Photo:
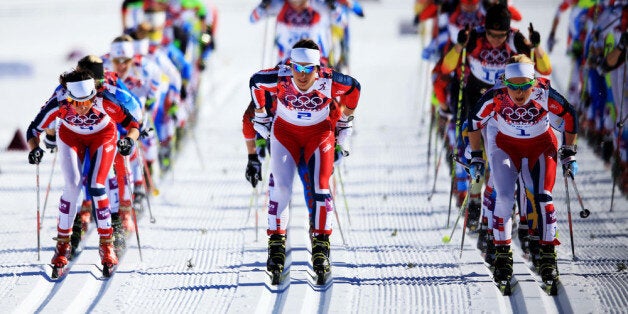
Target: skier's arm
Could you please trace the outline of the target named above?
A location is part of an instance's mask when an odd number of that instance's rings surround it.
[[[343,113],[347,113],[346,116],[350,116],[358,105],[361,89],[360,83],[354,78],[350,76],[343,74],[339,72],[333,71],[332,74],[332,96],[337,97],[335,96],[340,96],[340,104],[344,106]]]
[[[254,102],[255,108],[255,112],[260,113],[266,113],[265,105],[267,104],[269,100],[268,97],[272,97],[272,94],[275,94],[277,89],[278,74],[278,70],[274,69],[269,70],[263,70],[253,75],[250,80],[249,84],[252,101]]]
[[[549,89],[548,110],[553,113],[560,117],[564,120],[564,132],[566,139],[566,144],[571,145],[568,141],[570,140],[575,141],[578,130],[578,121],[576,109],[560,94],[554,89],[550,85]]]

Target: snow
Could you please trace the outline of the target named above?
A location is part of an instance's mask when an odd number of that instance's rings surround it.
[[[0,210],[5,218],[0,223],[0,308],[3,312],[96,313],[210,312],[215,313],[315,312],[360,313],[385,312],[472,312],[603,313],[628,311],[628,275],[620,266],[628,264],[628,201],[616,192],[613,212],[609,212],[611,196],[610,172],[582,140],[579,156],[580,171],[576,178],[585,206],[591,210],[591,217],[581,220],[574,190],[570,191],[576,259],[572,258],[563,177],[558,175],[554,192],[560,227],[559,268],[563,285],[557,297],[548,297],[539,287],[516,246],[514,273],[520,283],[511,298],[499,295],[475,245],[475,237],[467,235],[460,257],[460,225],[449,245],[441,244],[441,237],[451,232],[447,225],[449,182],[444,166],[438,174],[436,195],[428,202],[434,175],[434,162],[427,166],[427,67],[420,59],[419,38],[398,35],[399,22],[410,20],[413,0],[362,1],[366,19],[352,18],[352,75],[362,83],[362,97],[356,115],[351,154],[339,169],[337,207],[342,233],[336,228],[332,237],[333,285],[324,288],[313,286],[308,272],[309,248],[306,232],[307,215],[299,182],[295,182],[289,230],[292,264],[289,284],[278,287],[270,286],[263,271],[266,259],[264,193],[256,199],[244,177],[246,155],[240,129],[241,115],[248,101],[248,77],[271,59],[270,53],[262,60],[265,23],[250,25],[247,13],[258,3],[254,0],[215,0],[221,14],[216,53],[203,80],[199,121],[193,136],[187,138],[171,172],[157,181],[161,194],[151,200],[154,225],[146,212],[139,223],[140,256],[135,234],[127,239],[128,248],[115,275],[106,281],[101,276],[95,231],[88,235],[85,248],[63,281],[51,282],[49,262],[55,245],[57,206],[63,182],[56,164],[46,208],[42,207],[52,169],[53,156],[47,152],[40,167],[40,196],[44,220],[41,236],[41,258],[37,257],[36,217],[37,203],[35,167],[27,163],[26,152],[4,151],[17,127],[24,130],[57,83],[57,76],[74,65],[66,60],[69,50],[80,49],[86,53],[103,53],[120,30],[119,1],[33,0],[0,3],[0,64],[15,62],[32,66],[33,74],[0,75],[0,88],[8,114],[0,116]],[[517,1],[525,19],[517,26],[525,30],[531,20],[545,38],[558,1]],[[551,55],[557,87],[570,71],[561,45]],[[558,34],[565,34],[565,13]]]

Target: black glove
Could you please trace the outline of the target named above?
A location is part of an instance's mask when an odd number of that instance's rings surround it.
[[[182,85],[181,87],[180,94],[180,98],[181,100],[185,100],[187,97],[187,89],[186,85]]]
[[[56,140],[56,135],[54,135],[46,134],[44,140],[43,139],[46,148],[51,150],[49,151],[53,152],[56,148],[57,147]]]
[[[467,25],[464,29],[460,30],[457,36],[457,43],[465,47],[469,38],[468,34],[469,26]]]
[[[261,7],[265,9],[266,8],[271,4],[272,0],[262,0],[261,4],[260,5]]]
[[[530,42],[531,42],[533,47],[538,47],[541,41],[541,38],[539,32],[534,30],[534,29],[531,22],[529,27],[530,35]]]
[[[336,1],[334,0],[325,0],[325,2],[330,9],[334,10],[336,7]]]
[[[471,153],[471,157],[472,157],[469,164],[469,173],[471,177],[472,180],[475,180],[475,182],[479,182],[480,177],[484,175],[485,167],[485,162],[483,158],[483,153],[480,149],[480,151],[472,151]]]
[[[131,154],[134,145],[134,141],[130,138],[126,137],[119,140],[118,139],[117,145],[119,152],[122,156],[127,156]]]
[[[30,152],[28,156],[29,163],[32,164],[39,164],[44,154],[44,150],[42,150],[39,146],[30,151]]]
[[[416,14],[413,19],[413,24],[415,27],[419,25],[420,23],[420,15],[418,14]]]
[[[619,43],[617,46],[617,48],[623,51],[625,51],[627,46],[628,46],[628,32],[623,32],[621,35],[619,42]]]
[[[246,167],[245,176],[246,180],[250,182],[253,188],[255,188],[258,182],[262,180],[261,169],[261,163],[258,158],[256,154],[248,154],[248,162]]]

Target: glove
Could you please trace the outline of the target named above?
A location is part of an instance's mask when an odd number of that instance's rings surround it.
[[[260,7],[264,8],[264,9],[268,7],[271,4],[272,0],[262,0],[261,5],[260,3]]]
[[[547,41],[548,51],[551,52],[552,52],[554,46],[556,42],[555,35],[554,33],[550,33]]]
[[[336,126],[336,143],[340,148],[344,157],[348,156],[349,154],[348,144],[346,142],[347,138],[351,136],[352,132],[352,126],[353,116],[347,116],[342,114],[341,118],[337,121]]]
[[[420,15],[418,14],[416,14],[413,19],[413,24],[416,28],[420,23]]]
[[[628,46],[628,32],[623,32],[621,35],[617,48],[623,51],[625,51],[627,46]]]
[[[325,0],[326,5],[332,10],[334,10],[336,7],[336,1],[334,0]]]
[[[29,152],[28,159],[30,164],[39,164],[44,154],[44,150],[43,150],[38,146]]]
[[[466,46],[468,39],[469,39],[468,34],[469,27],[468,24],[465,28],[465,29],[459,31],[457,37],[457,43],[463,46]]]
[[[180,94],[180,98],[182,101],[186,99],[187,97],[187,87],[185,84],[181,86]]]
[[[532,25],[532,23],[531,22],[529,27],[530,35],[530,42],[531,42],[533,47],[538,47],[541,41],[540,33],[537,31],[535,31]]]
[[[129,137],[125,137],[125,138],[118,140],[117,145],[119,151],[122,156],[127,156],[131,154],[134,145],[134,141],[130,138]]]
[[[255,188],[258,182],[262,180],[261,171],[261,163],[258,158],[256,154],[248,154],[248,162],[246,167],[245,176],[246,180],[250,182],[253,188]]]
[[[476,181],[477,182],[479,182],[480,176],[481,178],[484,174],[485,170],[485,162],[483,158],[483,152],[481,151],[472,151],[471,154],[471,159],[469,165],[469,173],[472,179]]]
[[[261,113],[255,112],[255,116],[252,120],[254,129],[262,138],[266,139],[270,137],[270,132],[272,124],[272,117],[270,117],[265,113]]]
[[[578,170],[578,166],[576,161],[577,145],[563,145],[559,151],[559,156],[562,166],[564,176],[568,175],[572,177],[575,176]]]
[[[260,138],[255,140],[256,151],[258,156],[262,158],[262,159],[266,157],[267,141],[267,140],[263,138]]]
[[[54,135],[46,134],[44,140],[43,139],[46,149],[50,149],[51,153],[52,152],[56,149],[57,146],[56,141],[56,135]]]

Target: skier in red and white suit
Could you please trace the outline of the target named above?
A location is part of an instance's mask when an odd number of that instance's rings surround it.
[[[495,262],[495,281],[509,279],[512,273],[512,253],[510,249],[512,224],[510,220],[513,206],[517,177],[520,172],[525,174],[523,178],[531,178],[532,181],[525,184],[533,187],[535,202],[540,214],[539,228],[541,249],[540,272],[544,279],[550,278],[555,279],[556,261],[554,246],[560,244],[556,237],[556,218],[552,195],[552,191],[555,183],[557,159],[561,161],[564,172],[570,172],[573,176],[577,172],[576,153],[577,119],[574,107],[562,96],[550,86],[549,80],[535,77],[534,63],[525,55],[516,55],[505,68],[505,80],[483,95],[476,105],[469,113],[469,138],[472,154],[469,169],[472,178],[482,175],[485,166],[482,158],[481,129],[491,122],[496,128],[486,138],[494,138],[489,144],[487,153],[494,181],[496,200],[493,218],[493,230],[494,240],[497,250]],[[564,120],[563,145],[560,151],[550,121],[556,115]],[[523,168],[522,164],[527,159],[528,169]]]
[[[95,205],[98,232],[100,239],[100,252],[102,264],[110,266],[117,264],[118,260],[113,248],[113,232],[111,223],[109,199],[105,190],[105,183],[116,153],[117,129],[115,123],[119,123],[128,130],[127,136],[117,142],[117,146],[123,155],[129,155],[139,135],[139,124],[126,109],[113,103],[97,92],[92,74],[84,69],[63,74],[60,78],[61,83],[67,90],[67,99],[51,98],[31,123],[28,130],[29,160],[30,164],[39,164],[44,152],[39,146],[39,135],[59,118],[60,124],[57,135],[57,144],[61,168],[65,179],[65,186],[60,200],[59,209],[57,245],[52,263],[56,268],[67,265],[70,252],[70,237],[77,210],[76,205],[83,182],[82,167],[86,152],[89,151],[91,163],[87,178],[90,194]]]
[[[351,133],[352,115],[358,103],[360,92],[360,84],[353,78],[330,69],[320,66],[321,54],[317,45],[313,40],[306,39],[298,42],[292,47],[289,65],[282,65],[277,69],[259,71],[251,77],[250,84],[252,98],[255,104],[255,118],[253,119],[255,130],[264,138],[270,137],[270,146],[272,150],[270,166],[268,218],[269,226],[267,232],[272,237],[269,241],[269,270],[279,264],[282,270],[285,257],[285,247],[279,258],[273,261],[272,241],[279,240],[284,243],[288,218],[287,207],[291,196],[293,179],[298,162],[302,159],[307,165],[314,191],[315,209],[314,217],[312,259],[315,270],[329,271],[329,236],[332,231],[331,214],[334,209],[329,183],[333,168],[335,140],[334,131],[338,133],[335,141],[349,154],[345,142]],[[277,108],[272,122],[264,106],[269,96],[276,96]],[[342,106],[341,112],[331,111],[335,97]],[[333,114],[341,116],[334,126]]]

